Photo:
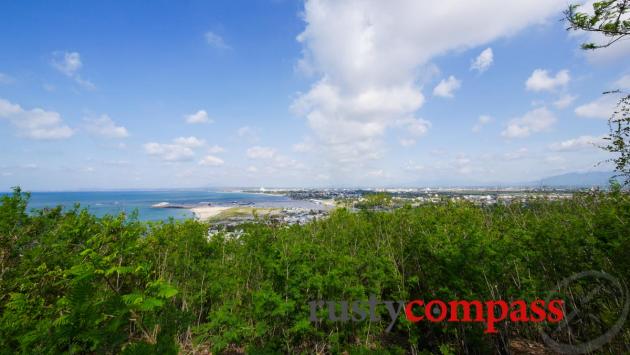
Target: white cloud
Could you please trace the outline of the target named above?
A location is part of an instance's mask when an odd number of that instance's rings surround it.
[[[6,118],[7,117],[23,112],[23,110],[19,105],[15,104],[3,99],[0,99],[0,117]]]
[[[398,125],[403,126],[406,132],[410,134],[412,137],[403,138],[399,140],[399,144],[404,147],[410,147],[416,144],[418,138],[426,134],[431,126],[431,122],[421,119],[413,119],[412,118],[408,119],[399,121]]]
[[[306,117],[321,144],[316,145],[325,149],[329,159],[344,164],[354,163],[366,159],[377,159],[380,155],[380,139],[389,126],[395,126],[405,125],[416,134],[423,134],[426,130],[426,121],[410,118],[410,115],[422,105],[425,97],[411,86],[380,89],[368,88],[362,92],[344,98],[338,87],[329,84],[326,80],[322,80],[312,88],[310,92],[301,96],[293,105],[293,110],[297,113]]]
[[[52,65],[58,70],[64,74],[70,77],[74,76],[78,70],[82,67],[82,63],[79,52],[54,52],[53,54]]]
[[[85,89],[88,90],[95,90],[96,88],[96,87],[93,83],[88,80],[83,79],[79,76],[74,77],[75,81],[76,82]]]
[[[173,141],[175,144],[191,148],[197,148],[203,146],[205,143],[205,141],[201,139],[197,138],[193,136],[188,136],[190,137],[179,137],[174,139]]]
[[[617,95],[607,94],[601,96],[595,100],[585,104],[576,107],[575,112],[578,116],[587,118],[591,118],[608,119],[614,112],[619,99]]]
[[[414,117],[423,104],[421,74],[433,58],[451,51],[484,45],[498,38],[511,35],[532,24],[542,22],[565,7],[565,1],[531,0],[512,1],[508,7],[500,0],[492,0],[481,2],[463,2],[456,0],[433,2],[406,0],[391,2],[376,0],[306,0],[304,7],[305,30],[297,37],[303,45],[303,56],[299,64],[319,77],[309,91],[298,96],[293,105],[294,112],[306,118],[322,151],[321,157],[331,164],[331,169],[344,169],[356,173],[349,165],[380,157],[383,153],[383,138],[387,130],[403,119]],[[443,27],[444,22],[458,23],[458,26]],[[502,8],[502,16],[496,16],[496,8]],[[461,28],[474,28],[474,31],[462,31]]]
[[[401,146],[406,147],[410,147],[416,144],[416,140],[414,139],[400,139],[399,142]]]
[[[541,107],[528,112],[521,117],[510,120],[505,130],[500,134],[507,138],[522,138],[530,136],[531,134],[548,130],[557,120],[554,114],[545,107]]]
[[[187,161],[191,160],[194,156],[194,152],[190,147],[174,144],[162,144],[154,142],[151,142],[144,145],[144,149],[147,154],[154,156],[156,156],[165,161],[173,162],[180,161]]]
[[[576,138],[567,140],[560,142],[551,144],[549,149],[556,151],[573,151],[585,149],[590,149],[597,148],[601,145],[605,143],[604,136],[595,137],[588,135],[584,135]]]
[[[480,131],[483,127],[491,122],[492,122],[492,118],[490,116],[486,115],[482,115],[478,117],[477,123],[473,126],[472,131],[476,133]]]
[[[206,111],[204,110],[200,110],[195,113],[188,115],[185,116],[185,121],[189,124],[212,123],[214,121],[209,118],[209,117]]]
[[[397,125],[403,126],[406,131],[410,134],[415,137],[420,137],[426,134],[431,126],[430,122],[426,120],[418,118],[410,118],[404,119],[398,121]]]
[[[300,169],[304,167],[303,164],[300,163],[296,160],[285,156],[279,155],[275,155],[273,162],[273,166],[276,168],[283,169]]]
[[[492,120],[493,119],[489,116],[485,115],[480,115],[478,119],[478,123],[484,125],[490,123]]]
[[[275,155],[277,150],[267,147],[255,146],[248,149],[247,150],[247,157],[251,159],[272,159]]]
[[[0,72],[0,84],[10,84],[14,82],[13,78],[6,74]]]
[[[108,115],[104,114],[97,118],[88,118],[84,120],[87,122],[86,127],[87,131],[95,135],[100,136],[106,138],[125,138],[129,136],[127,129],[123,126],[117,126],[113,120],[108,116]]]
[[[553,103],[555,107],[559,109],[563,109],[566,108],[572,104],[577,97],[569,94],[565,94],[559,98]]]
[[[206,155],[203,159],[199,161],[199,165],[210,166],[220,166],[224,164],[223,160],[215,156],[210,155]]]
[[[433,95],[448,98],[454,97],[454,91],[458,90],[461,86],[461,81],[457,79],[452,75],[445,79],[441,80],[439,84],[435,87],[433,91]]]
[[[311,139],[307,139],[302,142],[298,143],[297,143],[292,146],[292,150],[299,153],[305,153],[310,152],[314,149],[313,144],[310,140]]]
[[[86,89],[91,90],[95,89],[95,85],[89,81],[84,79],[80,76],[78,72],[82,68],[83,64],[81,60],[80,54],[77,52],[62,52],[58,51],[52,53],[52,66],[65,75],[75,80],[75,82]]]
[[[464,155],[460,154],[455,158],[453,163],[454,167],[453,167],[458,174],[467,175],[472,173],[474,169],[473,168],[473,164],[472,160]]]
[[[37,108],[29,110],[25,110],[20,106],[0,98],[0,119],[7,119],[17,130],[19,136],[31,139],[42,140],[52,140],[65,139],[70,137],[74,134],[74,130],[63,123],[63,121],[59,113],[51,111],[47,111]]]
[[[208,153],[213,154],[221,153],[225,151],[226,150],[222,147],[217,145],[215,145],[208,148]]]
[[[204,34],[204,35],[206,42],[210,45],[216,48],[221,49],[226,49],[230,48],[225,42],[223,38],[219,35],[213,32],[209,31]]]
[[[568,70],[562,70],[557,72],[555,76],[551,76],[547,70],[539,69],[535,69],[526,82],[526,89],[530,91],[553,91],[558,88],[564,87],[569,83],[570,79],[570,75]]]
[[[252,164],[247,170],[249,172],[255,172],[261,170],[264,174],[271,175],[285,175],[297,176],[298,172],[303,172],[307,169],[304,164],[287,156],[282,155],[275,149],[268,147],[255,146],[248,149],[246,153],[248,158],[254,160],[262,160],[264,165],[260,169]]]
[[[195,149],[205,145],[205,141],[193,136],[189,137],[178,137],[172,140],[172,143],[166,144],[151,142],[144,145],[144,149],[147,154],[157,157],[164,161],[171,162],[191,161],[195,155]]]
[[[482,73],[488,69],[492,65],[493,61],[493,52],[492,48],[487,48],[481,52],[477,58],[472,62],[470,69],[478,71],[480,73]]]

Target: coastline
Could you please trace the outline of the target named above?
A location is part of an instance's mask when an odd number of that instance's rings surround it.
[[[199,206],[193,207],[188,209],[193,213],[194,218],[200,220],[206,220],[219,214],[224,211],[234,207],[228,206]]]
[[[160,202],[154,203],[150,205],[150,209],[179,209],[188,211],[193,219],[200,221],[206,221],[213,220],[219,217],[231,218],[246,215],[248,216],[254,213],[261,215],[271,214],[270,210],[290,210],[287,215],[300,215],[300,219],[304,213],[299,211],[307,210],[315,213],[335,208],[334,199],[294,199],[285,194],[266,192],[268,191],[224,191],[223,194],[230,193],[246,195],[232,198],[225,198],[220,201],[215,201],[211,198],[207,199],[196,199],[191,196],[186,202],[182,200],[171,202],[169,198],[165,198]],[[261,200],[252,198],[254,195],[270,197]]]

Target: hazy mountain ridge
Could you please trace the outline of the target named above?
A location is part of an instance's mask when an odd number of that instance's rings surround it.
[[[531,183],[531,185],[546,186],[584,187],[591,187],[593,186],[606,187],[610,185],[610,180],[614,178],[615,173],[613,172],[594,171],[596,172],[574,172],[558,175],[547,177]],[[617,182],[621,180],[616,177]]]

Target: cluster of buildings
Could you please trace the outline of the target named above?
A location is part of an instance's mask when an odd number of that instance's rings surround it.
[[[366,195],[380,192],[384,192],[391,196],[391,204],[387,206],[378,206],[373,210],[386,211],[408,204],[417,206],[428,203],[438,203],[448,201],[467,201],[482,206],[515,202],[525,202],[535,199],[560,200],[572,198],[574,191],[555,189],[551,190],[537,189],[471,189],[451,188],[436,189],[424,188],[422,189],[310,189],[286,190],[266,190],[265,193],[282,194],[296,200],[306,200],[317,203],[336,203],[354,210],[356,205],[365,200]],[[256,221],[276,225],[301,225],[327,217],[331,208],[319,209],[296,207],[277,209],[276,210],[258,219],[252,215],[244,215],[231,217],[213,223],[209,231],[209,237],[221,232],[227,237],[239,238],[244,231],[238,226],[244,223]]]
[[[571,198],[575,191],[566,189],[524,188],[512,188],[508,187],[499,189],[477,188],[404,188],[372,189],[310,189],[280,190],[266,191],[270,193],[281,194],[296,200],[307,200],[315,202],[322,201],[335,201],[345,206],[351,207],[357,202],[363,201],[364,197],[368,194],[384,192],[390,195],[395,204],[412,203],[410,204],[437,203],[447,201],[469,201],[479,205],[489,205],[499,203],[508,203],[514,201],[525,201],[533,199],[561,200]]]
[[[338,201],[349,200],[358,200],[368,194],[381,192],[385,192],[395,198],[419,199],[428,202],[438,202],[447,199],[463,199],[473,201],[509,201],[517,199],[544,198],[555,199],[570,198],[575,190],[571,189],[536,187],[521,188],[517,187],[487,188],[387,188],[371,189],[367,188],[357,189],[338,188],[322,189],[282,189],[264,190],[269,194],[284,195],[296,200],[334,200]]]
[[[491,205],[499,203],[505,204],[517,201],[523,202],[536,199],[544,199],[553,201],[569,199],[574,195],[569,192],[530,193],[532,192],[500,192],[502,193],[458,194],[452,193],[442,194],[436,193],[397,199],[398,201],[407,202],[414,204],[431,203],[436,203],[446,201],[468,201],[478,205]]]
[[[315,220],[325,218],[328,214],[328,210],[316,210],[304,208],[285,208],[276,216],[272,216],[272,220],[278,223],[291,225],[294,224],[298,224],[302,225]]]
[[[328,214],[328,210],[317,210],[305,208],[284,208],[257,220],[270,224],[292,225],[297,224],[302,225],[312,221],[325,218]],[[214,222],[208,232],[208,237],[211,237],[221,232],[228,238],[238,238],[243,234],[243,230],[238,226],[244,223],[257,221],[252,214],[247,216],[241,216],[231,217],[220,221]]]

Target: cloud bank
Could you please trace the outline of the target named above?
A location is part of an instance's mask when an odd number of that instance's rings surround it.
[[[57,140],[70,138],[75,132],[75,130],[64,124],[62,119],[59,113],[52,111],[47,111],[40,108],[36,108],[29,110],[23,109],[20,105],[14,104],[4,99],[0,99],[0,119],[7,119],[17,130],[18,136],[31,139],[40,140]]]
[[[418,112],[425,100],[420,74],[433,58],[452,51],[480,46],[499,38],[511,35],[533,24],[543,22],[550,14],[556,14],[566,6],[565,1],[533,0],[512,1],[508,7],[502,0],[470,1],[445,0],[440,2],[408,0],[387,1],[373,0],[306,0],[304,7],[305,30],[297,37],[303,48],[303,57],[297,65],[317,77],[309,90],[296,98],[292,107],[295,113],[305,118],[316,139],[328,166],[335,170],[356,173],[356,167],[383,156],[383,138],[390,127],[406,127],[405,123],[417,128],[420,118]],[[477,70],[485,69],[491,62],[490,50],[484,53]],[[496,16],[497,9],[501,9],[501,16]],[[423,134],[429,125],[423,124]],[[455,26],[444,26],[452,22]]]

